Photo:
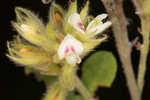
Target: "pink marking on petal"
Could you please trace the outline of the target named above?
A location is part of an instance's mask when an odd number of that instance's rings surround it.
[[[83,26],[81,22],[77,23],[79,27],[83,27]]]
[[[73,46],[70,47],[70,48],[73,53],[75,53],[75,50]]]
[[[67,47],[64,52],[66,55],[69,51],[69,48]]]
[[[83,24],[80,22],[76,24],[80,27],[81,31],[82,29],[85,33],[85,30]]]

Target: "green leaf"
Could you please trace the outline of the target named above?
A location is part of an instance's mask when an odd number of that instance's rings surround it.
[[[76,93],[71,92],[71,94],[70,92],[66,99],[67,100],[84,100],[82,96],[78,95],[74,94]]]
[[[91,56],[83,63],[83,67],[82,68],[83,74],[82,78],[83,82],[86,86],[91,92],[94,92],[98,86],[101,86],[110,87],[115,77],[117,69],[117,64],[116,60],[112,54],[112,53],[105,51],[100,51],[102,52],[97,52]]]

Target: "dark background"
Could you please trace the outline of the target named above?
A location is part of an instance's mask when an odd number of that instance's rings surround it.
[[[44,95],[45,91],[45,86],[43,82],[41,81],[36,80],[36,79],[33,75],[27,76],[24,74],[24,70],[23,67],[19,67],[9,60],[5,55],[7,53],[6,42],[7,40],[11,40],[14,34],[18,34],[12,29],[10,22],[11,20],[15,20],[15,16],[14,9],[17,6],[19,6],[30,9],[40,16],[43,21],[46,22],[47,20],[49,5],[46,5],[42,4],[41,0],[7,0],[6,4],[2,2],[0,4],[2,8],[0,10],[1,21],[0,34],[0,87],[0,99],[3,100],[41,100],[41,97]],[[107,88],[101,87],[96,91],[96,96],[100,96],[101,100],[108,100],[112,99],[117,100],[130,100],[130,98],[127,87],[126,82],[121,65],[121,64],[118,57],[113,35],[111,31],[109,28],[108,33],[111,37],[105,42],[96,48],[96,50],[105,50],[110,51],[114,54],[117,59],[118,63],[118,68],[117,75],[113,83],[111,88]],[[132,40],[136,37],[138,36],[140,37],[139,33],[137,32],[137,28],[140,27],[140,22],[139,18],[135,14],[135,10],[133,5],[130,0],[124,0],[124,9],[126,17],[129,22],[128,27],[129,35],[129,39]],[[89,0],[91,1],[90,6],[90,11],[89,13],[94,16],[95,16],[101,13],[105,12],[105,11],[104,7],[100,1],[101,0]],[[144,90],[143,100],[148,100],[150,88],[150,67],[149,69],[150,61],[150,55],[148,58],[149,60],[147,64],[148,69],[146,75],[146,79],[145,77],[146,82]],[[138,59],[139,55],[139,51],[137,51],[134,47],[133,50],[132,56],[135,73],[137,73],[137,66],[139,61]],[[68,0],[56,0],[57,2],[63,6],[63,8],[67,8]],[[79,10],[82,8],[86,0],[78,0]]]

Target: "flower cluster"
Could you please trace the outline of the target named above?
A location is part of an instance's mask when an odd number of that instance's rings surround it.
[[[54,3],[51,4],[49,15],[49,21],[45,26],[42,22],[35,14],[28,10],[20,7],[18,7],[15,9],[17,17],[17,21],[16,22],[12,22],[13,27],[18,31],[19,35],[17,35],[13,41],[9,42],[8,43],[8,49],[9,53],[7,56],[12,60],[17,63],[32,69],[40,72],[40,74],[57,76],[62,75],[60,76],[65,76],[65,80],[69,75],[68,73],[72,74],[72,71],[68,71],[67,70],[66,75],[64,69],[66,70],[66,68],[73,67],[80,63],[82,58],[96,46],[100,43],[108,37],[105,35],[101,38],[96,38],[97,34],[102,34],[103,31],[110,27],[112,23],[109,21],[103,22],[103,21],[107,16],[107,14],[101,14],[94,18],[90,16],[88,16],[88,10],[89,2],[88,0],[85,6],[81,11],[79,14],[77,11],[77,2],[76,0],[73,2],[70,1],[70,6],[67,12],[58,5]],[[69,66],[69,67],[63,67],[65,66]],[[68,79],[69,81],[69,76]]]

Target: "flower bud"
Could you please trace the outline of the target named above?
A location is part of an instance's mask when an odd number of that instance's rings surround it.
[[[17,22],[12,22],[13,27],[18,31],[21,36],[33,44],[43,48],[48,51],[54,51],[52,52],[56,51],[57,47],[58,44],[54,41],[50,40],[48,37],[48,32],[47,34],[46,29],[43,23],[38,19],[36,15],[35,15],[30,11],[27,10],[23,8],[18,7],[15,9],[17,17]]]
[[[36,70],[40,70],[41,72],[42,73],[48,75],[58,75],[60,71],[60,67],[56,64],[54,63],[52,59],[53,59],[52,56],[53,58],[52,54],[49,53],[44,51],[43,49],[32,46],[28,44],[24,44],[24,43],[19,37],[17,38],[16,39],[16,40],[12,42],[8,42],[8,47],[9,55],[7,55],[10,59],[17,63],[22,65],[27,66]]]

